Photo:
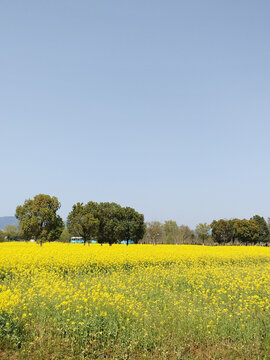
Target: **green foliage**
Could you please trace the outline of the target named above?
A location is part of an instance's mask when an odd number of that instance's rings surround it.
[[[17,320],[14,320],[10,314],[4,311],[0,312],[0,346],[10,344],[19,346],[20,344],[23,339],[24,332],[22,324]]]
[[[200,239],[201,239],[203,243],[210,237],[209,231],[210,233],[211,226],[206,223],[199,223],[196,227],[196,232],[199,238]]]
[[[98,210],[98,204],[94,202],[89,202],[85,205],[82,203],[78,203],[73,206],[72,210],[69,214],[67,220],[67,226],[69,233],[73,236],[79,236],[83,237],[85,243],[91,239],[96,239],[99,227]]]
[[[104,202],[99,204],[98,217],[100,222],[98,234],[98,243],[108,243],[111,245],[122,240],[124,240],[125,226],[121,221],[123,218],[123,213],[122,209],[120,205],[115,203]]]
[[[234,235],[233,229],[233,225],[232,221],[228,220],[221,219],[217,221],[215,220],[211,223],[212,233],[212,237],[214,241],[220,244],[223,243],[227,243],[231,241],[233,241],[234,238],[233,233]]]
[[[165,241],[165,243],[170,244],[171,244],[175,243],[178,236],[179,230],[178,226],[176,222],[172,220],[166,220],[163,226]]]
[[[144,216],[135,211],[133,208],[127,207],[123,208],[119,204],[106,202],[102,203],[89,202],[85,205],[77,202],[68,216],[67,225],[69,231],[71,235],[83,237],[84,241],[92,239],[97,239],[99,243],[108,243],[111,245],[114,243],[120,242],[123,240],[127,241],[131,240],[136,244],[143,236],[145,231]]]
[[[172,220],[167,220],[163,225],[164,241],[161,241],[168,244],[180,244],[191,243],[193,242],[195,237],[194,233],[188,226],[184,225],[178,226],[176,222]]]
[[[60,207],[60,203],[56,197],[51,197],[50,195],[40,194],[34,197],[34,199],[30,199],[26,200],[22,206],[17,206],[15,215],[20,222],[20,226],[22,234],[25,239],[29,239],[33,238],[41,242],[58,240],[64,228],[64,223],[60,216],[56,214]]]
[[[132,242],[136,243],[143,238],[145,232],[145,228],[144,217],[143,215],[135,211],[133,208],[129,207],[124,207],[126,208],[122,208],[122,218],[121,220],[123,233],[122,234],[122,239],[127,241],[127,245],[129,240],[134,241]]]
[[[257,215],[249,220],[245,219],[235,219],[227,220],[223,219],[217,220],[219,221],[214,220],[211,225],[212,231],[212,237],[214,241],[220,244],[232,242],[233,243],[237,240],[238,242],[247,244],[256,243],[260,241],[264,242],[268,240],[269,233],[266,222],[263,217]]]
[[[4,242],[5,240],[5,234],[1,229],[0,231],[0,242]]]
[[[239,242],[246,243],[246,244],[251,243],[256,243],[259,241],[260,235],[260,230],[255,221],[253,220],[242,219],[242,220],[238,219],[234,219],[234,223],[233,228],[234,226],[235,235],[237,238]]]
[[[69,229],[64,229],[61,234],[60,239],[59,237],[59,242],[69,243],[68,242],[70,241],[71,235],[68,230]]]
[[[14,225],[7,225],[5,228],[4,233],[5,231],[5,236],[8,242],[9,241],[15,241],[19,239],[20,235],[20,230],[18,226]]]
[[[254,215],[250,220],[254,220],[259,229],[259,241],[264,242],[266,242],[265,243],[269,241],[269,229],[267,224],[264,218],[258,215]]]

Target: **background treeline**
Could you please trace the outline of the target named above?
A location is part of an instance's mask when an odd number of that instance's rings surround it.
[[[145,223],[144,216],[130,207],[123,207],[116,203],[103,202],[99,203],[91,201],[86,204],[80,203],[74,204],[65,223],[57,213],[61,205],[58,199],[49,195],[40,194],[31,199],[25,200],[24,204],[17,206],[15,215],[19,222],[19,226],[13,225],[6,226],[5,230],[0,232],[0,241],[14,241],[34,239],[41,243],[45,241],[54,241],[69,242],[72,236],[82,237],[85,243],[91,240],[96,240],[99,244],[107,243],[112,244],[124,241],[128,244],[131,241],[135,243],[152,244],[219,244],[270,245],[270,217],[267,222],[263,217],[256,215],[249,219],[226,219],[214,220],[211,224],[203,223],[198,224],[194,231],[185,225],[178,225],[174,220],[168,220],[163,223],[156,221]]]
[[[234,244],[236,243],[249,245],[248,244],[256,245],[255,244],[267,245],[270,241],[270,218],[268,218],[268,224],[264,218],[258,215],[254,215],[250,220],[244,219],[233,219],[227,220],[223,219],[217,220],[219,221],[214,220],[211,225],[212,233],[211,232],[212,239],[216,242],[220,244]]]
[[[270,218],[268,218],[268,223],[263,217],[256,215],[249,219],[235,219],[225,220],[227,219],[214,220],[211,224],[201,223],[197,225],[194,231],[187,226],[184,225],[178,226],[176,222],[172,220],[167,221],[163,223],[156,221],[147,223],[146,232],[144,237],[141,242],[143,243],[156,244],[221,244],[223,245],[228,244],[235,245],[233,244],[256,245],[254,244],[266,245],[270,244]]]
[[[164,223],[157,221],[150,222],[146,223],[146,231],[143,239],[139,242],[147,244],[189,244],[196,243],[198,239],[195,232],[185,225],[178,226],[176,222],[172,220],[169,220]]]

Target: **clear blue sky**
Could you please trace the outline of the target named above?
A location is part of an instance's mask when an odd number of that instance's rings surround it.
[[[18,1],[2,0],[0,6],[0,89],[1,179],[0,216],[13,215],[17,205],[41,192],[57,196],[62,204],[60,214],[65,218],[76,201],[114,201],[126,206],[131,206],[144,214],[147,221],[173,219],[180,223],[193,227],[199,222],[209,222],[214,219],[235,217],[248,218],[255,214],[270,217],[270,168],[269,164],[270,102],[270,1],[229,0],[113,1],[72,0]]]

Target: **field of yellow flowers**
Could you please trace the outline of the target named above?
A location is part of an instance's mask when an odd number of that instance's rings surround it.
[[[47,243],[41,247],[31,243],[0,243],[0,359],[139,359],[270,359],[270,248],[261,247],[166,245],[92,245]]]

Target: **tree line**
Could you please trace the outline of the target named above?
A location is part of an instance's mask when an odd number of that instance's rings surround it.
[[[267,222],[262,216],[256,215],[248,220],[246,219],[225,219],[213,220],[211,224],[203,223],[199,223],[194,230],[184,225],[178,226],[176,222],[172,220],[169,220],[162,224],[161,222],[156,221],[147,223],[145,236],[142,241],[143,243],[160,244],[218,244],[222,245],[229,244],[238,244],[253,245],[257,244],[266,245],[270,245],[270,217]]]
[[[258,243],[268,245],[270,241],[270,220],[268,217],[268,224],[262,216],[256,215],[249,219],[231,219],[229,220],[221,219],[217,221],[215,220],[211,223],[212,235],[213,240],[219,244],[234,243],[246,244],[246,245],[250,244],[254,245]]]
[[[67,218],[67,228],[69,236],[78,236],[83,238],[84,244],[90,240],[95,240],[99,243],[109,243],[110,245],[124,241],[128,244],[129,241],[136,243],[144,236],[145,229],[144,216],[130,207],[122,207],[116,203],[103,202],[99,203],[91,201],[86,204],[80,203],[74,204]],[[57,212],[61,205],[58,199],[49,195],[40,194],[31,199],[25,200],[24,204],[17,206],[15,215],[19,222],[20,231],[22,238],[27,240],[34,239],[38,241],[41,245],[45,241],[53,241],[61,239],[65,226],[64,222]]]
[[[57,213],[61,205],[57,197],[43,194],[39,194],[32,199],[25,200],[24,204],[17,206],[15,215],[19,222],[19,226],[8,225],[4,231],[0,231],[0,241],[28,240],[34,239],[41,244],[45,241],[56,241],[69,242],[72,236],[77,236],[83,238],[85,244],[91,240],[94,240],[101,244],[105,243],[112,244],[124,241],[128,244],[131,240],[133,243],[156,244],[237,244],[253,245],[257,244],[270,245],[270,217],[267,222],[263,217],[256,215],[249,219],[225,219],[213,220],[211,224],[203,223],[198,224],[194,231],[185,225],[179,226],[174,220],[169,220],[162,223],[158,221],[144,223],[144,216],[130,207],[123,207],[116,203],[103,202],[99,203],[91,201],[85,204],[79,202],[74,204],[67,218],[66,224]]]

